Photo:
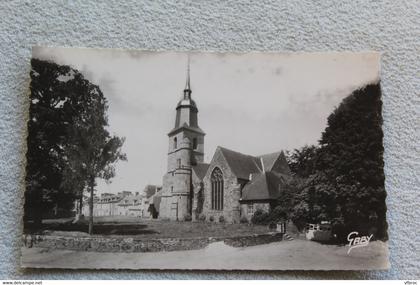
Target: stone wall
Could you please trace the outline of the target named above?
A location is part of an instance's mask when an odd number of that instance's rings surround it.
[[[251,236],[244,236],[228,238],[224,239],[224,243],[230,246],[235,247],[242,247],[253,246],[261,244],[266,244],[274,242],[277,242],[282,240],[283,234],[279,233],[269,233],[265,234],[258,234]]]
[[[282,240],[282,234],[278,233],[269,233],[265,234],[259,234],[246,236],[223,238],[204,237],[202,238],[169,238],[161,239],[141,240],[134,238],[124,238],[120,237],[116,238],[108,237],[77,237],[50,235],[23,235],[23,245],[26,247],[31,247],[66,250],[106,252],[148,252],[171,251],[176,251],[200,249],[205,247],[209,244],[214,242],[221,241],[230,246],[235,247],[239,247],[250,246],[280,241]]]

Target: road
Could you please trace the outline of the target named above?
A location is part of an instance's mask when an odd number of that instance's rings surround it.
[[[203,249],[186,251],[145,253],[109,253],[62,250],[51,250],[36,248],[22,248],[22,267],[49,268],[103,268],[112,269],[116,268],[133,269],[222,269],[226,270],[237,269],[260,270],[264,269],[269,270],[304,269],[320,270],[353,270],[384,269],[388,268],[388,248],[387,243],[378,241],[372,242],[366,247],[353,249],[348,256],[347,252],[348,246],[323,245],[315,242],[303,240],[292,240],[242,248],[234,248],[226,245],[222,242],[216,242]]]

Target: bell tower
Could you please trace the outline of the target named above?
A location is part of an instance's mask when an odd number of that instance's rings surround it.
[[[163,188],[159,214],[160,218],[168,218],[172,220],[183,220],[187,214],[191,215],[191,204],[192,190],[191,181],[192,167],[199,162],[203,162],[204,158],[204,138],[205,134],[198,125],[198,108],[191,96],[192,94],[190,78],[190,62],[188,57],[187,75],[185,87],[181,98],[176,107],[175,126],[168,134],[169,143],[168,152],[167,173],[163,176]]]

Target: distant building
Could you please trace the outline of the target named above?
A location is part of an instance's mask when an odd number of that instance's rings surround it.
[[[136,195],[130,195],[125,197],[119,202],[117,207],[118,209],[118,215],[123,216],[143,217],[142,216],[142,207],[141,207],[144,196],[137,193],[134,194]]]
[[[152,217],[149,208],[150,200],[161,190],[161,186],[147,185],[148,189],[153,189],[153,191],[149,191],[149,197],[144,193],[125,191],[119,192],[118,194],[108,193],[102,193],[100,197],[94,195],[93,216],[128,216],[146,218]],[[89,199],[85,199],[84,202],[82,212],[84,216],[89,216]]]

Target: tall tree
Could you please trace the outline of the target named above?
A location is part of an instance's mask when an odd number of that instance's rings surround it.
[[[70,191],[60,191],[60,186],[62,181],[65,162],[63,159],[64,147],[67,135],[66,130],[68,125],[72,124],[72,115],[67,112],[65,105],[69,104],[68,88],[66,88],[68,82],[66,79],[72,75],[73,71],[69,66],[61,66],[56,64],[35,59],[32,59],[31,64],[32,68],[31,72],[30,99],[31,103],[29,113],[27,147],[26,187],[25,196],[25,220],[32,219],[38,225],[42,222],[42,218],[60,201],[68,201],[74,194]]]
[[[81,145],[83,146],[82,150],[85,155],[83,161],[84,165],[86,165],[87,181],[87,185],[89,192],[89,234],[93,234],[93,217],[94,195],[97,178],[101,178],[108,182],[115,174],[115,163],[119,160],[126,160],[126,156],[122,153],[121,148],[125,140],[116,136],[111,136],[102,124],[101,111],[97,110],[98,112],[91,122],[83,123],[87,128],[76,129],[79,132],[77,137],[80,137]]]
[[[117,136],[112,136],[107,129],[108,123],[107,113],[108,107],[107,101],[99,87],[84,79],[81,74],[76,74],[74,84],[72,90],[81,95],[81,100],[84,104],[72,106],[75,110],[82,109],[81,115],[74,118],[73,123],[68,129],[69,139],[66,153],[71,160],[77,163],[71,164],[69,168],[72,173],[71,178],[79,177],[83,183],[78,183],[78,193],[83,198],[83,189],[86,187],[89,193],[89,234],[93,234],[93,204],[96,181],[97,178],[101,178],[108,182],[115,174],[115,163],[120,160],[126,160],[126,156],[121,149],[125,139]]]
[[[30,117],[28,124],[28,137],[27,168],[25,199],[25,215],[40,223],[43,215],[59,203],[70,208],[75,198],[83,199],[83,190],[88,187],[92,190],[96,178],[102,177],[108,181],[114,174],[113,164],[119,159],[125,159],[125,155],[121,153],[123,139],[110,135],[106,129],[108,124],[106,113],[108,107],[107,102],[99,87],[86,80],[80,72],[67,66],[60,65],[50,62],[33,59],[31,75],[31,94]]]
[[[382,127],[381,103],[381,92],[379,83],[368,85],[354,92],[344,100],[340,105],[328,118],[328,125],[322,135],[320,142],[321,146],[317,161],[317,169],[325,174],[329,182],[337,192],[337,203],[340,208],[340,215],[336,217],[343,234],[356,230],[365,233],[374,233],[375,238],[386,238],[386,206],[385,202],[386,194],[384,187]]]
[[[288,158],[298,190],[294,200],[292,219],[300,228],[307,223],[318,223],[326,219],[333,223],[333,229],[340,239],[344,240],[349,232],[356,231],[367,234],[373,233],[375,238],[382,239],[387,238],[386,212],[383,165],[383,159],[381,101],[380,83],[368,85],[354,92],[343,100],[339,106],[328,118],[328,123],[320,141],[320,147],[304,147],[289,154]]]
[[[299,149],[295,149],[291,152],[287,152],[286,158],[292,173],[300,177],[307,177],[314,173],[316,161],[316,157],[318,148],[313,145],[306,145]]]

